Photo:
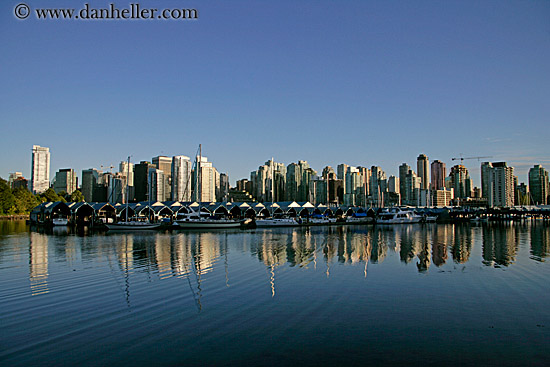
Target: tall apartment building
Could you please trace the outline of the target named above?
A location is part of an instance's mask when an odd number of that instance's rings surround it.
[[[147,161],[142,161],[138,164],[134,164],[134,200],[138,202],[147,201],[149,200],[149,170],[153,168],[156,169],[156,166]]]
[[[33,145],[32,151],[31,184],[31,191],[35,194],[39,194],[44,192],[49,188],[50,180],[49,182],[50,170],[50,155],[49,148],[36,145]]]
[[[163,171],[164,177],[164,181],[163,196],[162,201],[170,200],[171,196],[171,189],[172,183],[171,185],[172,177],[171,171],[172,165],[172,157],[162,156],[152,157],[152,164],[158,169]]]
[[[122,203],[134,201],[134,195],[135,191],[134,184],[134,164],[130,162],[126,161],[121,161],[119,165],[119,175],[123,177],[124,184],[122,196]],[[128,186],[128,192],[126,195],[126,183]]]
[[[192,163],[189,157],[181,155],[172,157],[171,172],[172,186],[171,190],[172,200],[187,202],[192,200]]]
[[[100,172],[95,169],[91,168],[86,170],[82,170],[82,174],[81,191],[83,195],[86,202],[95,202],[93,195],[94,189],[98,182]]]
[[[428,157],[424,154],[420,154],[417,158],[417,173],[421,180],[421,189],[423,190],[427,190],[430,186],[430,169]]]
[[[371,175],[369,193],[370,191],[370,203],[375,206],[382,206],[385,197],[387,192],[387,180],[386,173],[378,166],[371,166]]]
[[[482,195],[487,199],[488,207],[499,206],[513,206],[514,204],[515,189],[514,182],[513,167],[508,167],[506,162],[497,162],[493,163],[489,162],[483,162],[481,167],[482,169]]]
[[[408,203],[409,197],[410,196],[406,188],[406,175],[411,171],[411,167],[407,164],[406,163],[402,163],[399,167],[399,191],[401,196],[401,200],[402,204],[404,204]]]
[[[165,187],[166,189],[165,180],[166,182],[164,171],[154,167],[150,167],[148,173],[148,181],[149,193],[148,197],[150,202],[162,201],[166,201],[166,196]]]
[[[216,201],[223,202],[228,201],[229,189],[230,189],[229,178],[228,174],[224,173],[220,173],[219,176],[219,185],[217,185],[216,197]]]
[[[462,165],[454,165],[451,169],[449,176],[451,180],[451,186],[454,190],[454,198],[467,198],[472,196],[472,181],[469,175],[469,173],[466,167]]]
[[[431,187],[433,190],[437,190],[441,189],[445,187],[446,169],[446,164],[438,160],[434,160],[431,165]]]
[[[534,165],[529,171],[528,175],[529,179],[529,192],[530,192],[533,204],[542,205],[548,204],[549,188],[549,179],[548,172],[540,165]]]
[[[64,192],[68,194],[72,194],[77,188],[77,179],[75,171],[70,168],[65,169],[61,169],[56,173],[55,182],[53,186],[55,192],[59,194],[60,192]]]
[[[211,162],[208,162],[207,156],[197,157],[197,166],[193,174],[193,201],[212,202],[216,201],[215,192],[216,194],[216,171]]]

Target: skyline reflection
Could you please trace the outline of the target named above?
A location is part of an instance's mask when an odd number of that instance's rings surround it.
[[[384,267],[388,259],[396,260],[405,265],[415,263],[417,272],[428,273],[432,264],[438,268],[454,264],[467,265],[471,263],[473,254],[478,254],[475,261],[489,267],[507,267],[515,264],[522,238],[529,247],[529,259],[543,263],[550,254],[550,230],[548,226],[532,225],[495,225],[483,226],[457,225],[402,225],[398,226],[342,226],[223,232],[166,232],[99,234],[79,236],[69,233],[56,233],[18,232],[23,236],[28,235],[28,256],[30,289],[33,295],[45,294],[51,291],[49,281],[51,261],[58,262],[62,259],[71,267],[78,267],[82,262],[96,261],[98,257],[117,265],[126,286],[132,273],[146,273],[161,280],[173,277],[183,278],[194,282],[193,288],[200,294],[202,278],[222,266],[227,287],[230,282],[229,269],[232,265],[231,254],[249,254],[257,259],[265,268],[269,275],[273,296],[275,292],[274,280],[278,269],[284,267],[323,270],[328,278],[335,265],[345,266],[364,265],[363,276],[367,276],[368,263]],[[0,249],[0,265],[6,263],[8,250],[3,245]]]

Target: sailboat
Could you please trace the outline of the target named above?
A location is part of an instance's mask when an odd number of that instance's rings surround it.
[[[199,155],[195,160],[195,190],[197,198],[197,202],[199,203],[198,211],[187,214],[182,218],[175,221],[176,225],[183,229],[217,229],[240,228],[241,224],[240,221],[231,219],[224,219],[209,217],[204,217],[201,212],[202,190],[202,169],[201,165],[202,159],[202,145],[199,145]]]
[[[275,181],[274,176],[274,161],[272,156],[271,163],[271,201],[272,199],[271,206],[271,218],[259,219],[255,221],[257,227],[279,227],[283,226],[287,227],[294,226],[299,226],[299,223],[293,218],[274,218],[274,203],[275,205],[274,184]]]
[[[152,223],[148,220],[144,221],[140,221],[136,220],[130,221],[128,218],[128,206],[129,181],[129,177],[130,157],[128,157],[127,173],[126,182],[126,201],[125,220],[115,223],[107,223],[105,224],[108,230],[150,230],[157,229],[162,225],[159,223]]]

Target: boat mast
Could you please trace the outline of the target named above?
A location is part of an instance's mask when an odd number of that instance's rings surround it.
[[[275,196],[274,181],[275,183],[274,174],[274,160],[272,156],[271,163],[271,196],[272,201],[271,208],[271,216],[273,219],[274,211],[274,205],[275,199],[274,201]]]
[[[202,144],[199,144],[199,153],[198,170],[198,174],[197,178],[198,188],[197,192],[198,192],[199,213],[199,219],[201,216],[201,212],[202,192],[202,164],[201,166],[202,158]]]
[[[129,197],[129,182],[130,164],[130,156],[128,156],[127,170],[126,185],[126,222],[128,222],[128,209],[129,203],[128,205]]]

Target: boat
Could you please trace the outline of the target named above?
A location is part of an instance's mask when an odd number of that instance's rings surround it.
[[[264,219],[259,219],[255,221],[256,225],[256,227],[286,227],[297,226],[301,225],[301,220],[299,221],[294,218],[266,218]]]
[[[412,210],[399,208],[394,209],[390,210],[380,213],[376,221],[377,224],[401,224],[418,223],[422,221],[423,217],[415,213]]]
[[[203,217],[198,215],[198,213],[194,212],[187,214],[181,218],[176,220],[174,224],[178,227],[184,229],[212,229],[241,228],[241,222],[237,220],[229,219],[225,219],[214,216]]]
[[[315,214],[308,218],[308,224],[313,225],[323,225],[336,224],[337,220],[336,218],[331,218],[331,217],[319,214]]]
[[[140,221],[134,220],[136,221],[123,221],[115,223],[111,223],[105,224],[108,230],[152,230],[157,229],[162,225],[159,223],[152,223],[148,221]]]
[[[369,217],[366,213],[362,212],[363,213],[354,213],[350,216],[346,216],[345,219],[345,223],[348,224],[368,224],[373,222],[373,218]]]
[[[68,219],[66,218],[61,218],[57,217],[52,219],[52,225],[55,226],[67,226],[68,224]]]
[[[124,221],[120,221],[115,223],[104,223],[105,227],[109,230],[151,230],[158,229],[161,225],[161,223],[152,223],[147,219],[142,221],[141,218],[134,218],[134,220],[128,220],[128,195],[129,191],[128,182],[130,162],[130,157],[128,157],[128,169],[126,183],[126,217]]]
[[[175,220],[174,225],[181,229],[216,229],[239,228],[241,227],[241,221],[233,219],[220,218],[216,216],[212,216],[204,217],[201,212],[201,208],[202,194],[201,190],[202,182],[202,171],[201,167],[202,157],[202,145],[199,143],[199,156],[195,158],[195,172],[199,172],[195,176],[196,181],[195,183],[197,202],[198,200],[199,206],[197,212],[193,212],[186,214],[181,218]]]
[[[435,215],[426,214],[425,216],[424,214],[423,221],[426,223],[435,223],[438,217],[439,216]]]
[[[470,222],[477,223],[484,223],[488,222],[488,217],[484,216],[485,217],[480,216],[476,216],[472,218],[470,218]]]

